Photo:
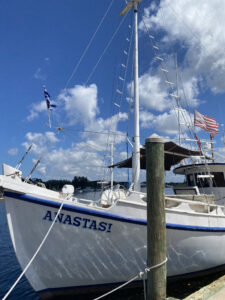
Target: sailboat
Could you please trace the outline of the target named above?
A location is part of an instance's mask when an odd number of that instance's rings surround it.
[[[124,16],[130,9],[134,9],[134,50],[134,147],[132,159],[113,165],[119,167],[132,167],[133,173],[132,186],[127,190],[118,187],[104,191],[98,201],[84,199],[74,196],[73,186],[65,185],[61,192],[52,191],[42,186],[31,184],[23,179],[22,173],[19,169],[3,164],[3,173],[0,177],[0,187],[4,194],[8,225],[14,250],[21,267],[34,290],[44,299],[56,296],[72,295],[109,289],[127,281],[146,268],[147,245],[146,194],[140,191],[140,169],[145,167],[145,149],[140,147],[139,135],[139,101],[138,78],[138,32],[137,28],[138,14],[138,5],[142,0],[131,0],[120,14]],[[222,203],[216,203],[219,197],[215,194],[218,188],[221,196],[220,187],[209,187],[208,194],[203,194],[196,180],[211,180],[211,173],[218,179],[216,172],[224,174],[224,166],[213,164],[203,164],[184,165],[175,169],[176,173],[183,174],[187,177],[188,187],[181,189],[175,189],[175,195],[165,196],[166,206],[167,250],[167,275],[170,279],[197,275],[213,271],[225,265],[225,258],[222,250],[225,246],[225,211]],[[200,151],[193,151],[186,149],[169,141],[165,145],[165,170],[187,158],[200,155]],[[197,177],[201,175],[206,177]]]

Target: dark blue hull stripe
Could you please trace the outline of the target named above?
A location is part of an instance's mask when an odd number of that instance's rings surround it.
[[[78,213],[104,218],[118,221],[147,226],[147,221],[143,219],[125,217],[110,213],[106,212],[97,211],[92,209],[75,206],[68,204],[65,202],[63,206],[63,210],[66,211],[78,212]],[[4,192],[5,196],[8,197],[40,205],[54,208],[58,209],[60,207],[60,203],[57,203],[53,201],[49,200],[42,199],[30,196],[25,194],[21,194],[9,192]],[[225,232],[225,227],[208,227],[200,226],[184,225],[169,223],[166,224],[167,229],[179,230],[188,231],[213,232]]]
[[[81,290],[89,290],[90,288],[95,289],[100,289],[104,287],[106,288],[112,286],[118,286],[124,283],[125,282],[118,282],[116,283],[111,283],[94,285],[80,286],[75,286],[56,288],[50,288],[38,291],[36,292],[38,293],[41,295],[42,295],[49,292],[65,291],[72,290],[70,291]],[[186,273],[172,276],[168,276],[167,279],[171,279],[173,280],[177,279],[177,280],[194,277],[199,277],[204,274],[211,274],[219,271],[225,269],[225,264],[223,264],[215,267],[202,270],[194,272]],[[133,281],[133,283],[143,282],[143,279],[137,281]]]

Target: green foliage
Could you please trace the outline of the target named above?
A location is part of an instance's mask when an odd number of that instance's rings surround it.
[[[40,179],[35,179],[35,181],[43,182],[45,184],[46,188],[57,191],[61,191],[62,187],[67,184],[75,186],[74,187],[74,189],[80,188],[83,189],[87,187],[97,188],[97,181],[90,181],[85,177],[79,176],[75,176],[72,181],[63,179],[59,180],[49,180],[45,182],[44,182]]]

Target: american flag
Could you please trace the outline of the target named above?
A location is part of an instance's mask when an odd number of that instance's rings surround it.
[[[195,109],[194,116],[194,126],[197,126],[201,128],[207,132],[212,133],[218,133],[218,124],[214,118],[206,116],[203,115],[196,110]]]

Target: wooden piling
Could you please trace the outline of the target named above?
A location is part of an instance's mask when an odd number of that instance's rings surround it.
[[[147,263],[148,267],[154,266],[163,262],[166,258],[166,233],[165,210],[165,197],[164,162],[164,142],[162,138],[155,134],[146,139],[146,170],[147,192]],[[166,299],[166,264],[163,265],[147,273],[147,300],[159,300]]]

